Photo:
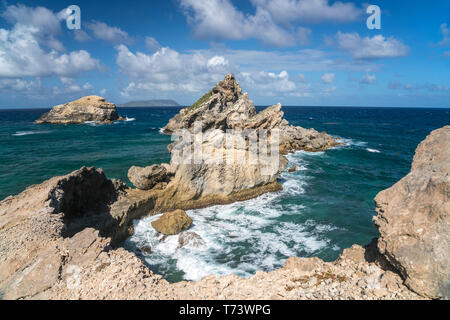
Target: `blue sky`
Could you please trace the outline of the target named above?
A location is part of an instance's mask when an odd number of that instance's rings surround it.
[[[334,106],[437,107],[450,107],[450,0],[375,1],[289,0],[245,0],[95,1],[1,1],[0,6],[0,107],[48,107],[90,94],[100,95],[117,104],[132,100],[170,98],[188,106],[228,73],[234,73],[244,90],[257,105],[268,105],[280,102],[285,105]],[[69,30],[66,26],[65,8],[74,3],[81,8],[81,30]],[[381,7],[381,30],[368,30],[366,8],[370,3]]]

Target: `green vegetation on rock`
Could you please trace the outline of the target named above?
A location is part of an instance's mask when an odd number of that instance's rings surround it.
[[[186,107],[186,112],[191,112],[195,110],[199,107],[205,102],[212,96],[212,91],[210,90],[203,96],[199,99],[191,106],[187,108]]]

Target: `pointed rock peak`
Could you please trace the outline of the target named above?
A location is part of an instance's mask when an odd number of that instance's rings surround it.
[[[229,102],[236,102],[242,94],[242,90],[240,86],[236,80],[234,74],[227,74],[223,80],[216,84],[212,90],[212,94],[220,94],[222,97],[222,101],[225,105]]]

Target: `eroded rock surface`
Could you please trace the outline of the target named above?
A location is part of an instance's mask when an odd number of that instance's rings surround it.
[[[412,165],[411,172],[392,187],[379,193],[375,199],[378,215],[373,219],[381,235],[378,247],[380,252],[384,254],[391,264],[399,270],[410,288],[423,295],[432,298],[450,298],[450,126],[446,126],[431,133],[417,148]]]
[[[168,171],[168,165],[164,164],[160,165],[156,164],[156,165],[149,166],[144,168],[142,167],[133,166],[129,169],[128,174],[128,178],[133,184],[137,188],[143,190],[149,190],[153,188],[164,189],[170,179],[170,175]]]
[[[118,114],[116,107],[113,103],[107,102],[104,98],[94,95],[81,98],[77,100],[53,107],[50,111],[42,115],[35,123],[41,124],[45,123],[52,124],[77,124],[92,121],[104,123],[112,122],[118,120],[124,120]]]
[[[165,213],[159,218],[151,223],[153,228],[160,233],[167,235],[174,235],[179,233],[184,230],[188,229],[192,223],[192,219],[188,216],[184,210],[176,210],[174,211]]]

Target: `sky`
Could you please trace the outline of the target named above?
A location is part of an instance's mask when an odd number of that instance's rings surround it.
[[[450,0],[380,0],[370,3],[366,1],[302,0],[243,0],[93,1],[76,0],[40,1],[0,1],[0,108],[49,107],[92,94],[99,95],[116,104],[134,100],[173,99],[183,105],[190,105],[229,73],[233,73],[243,89],[257,105],[271,105],[279,102],[285,105],[310,106],[446,107],[450,107]],[[369,29],[366,22],[371,15],[366,9],[370,4],[380,7],[381,29]],[[67,7],[77,5],[80,9],[80,29],[69,29]]]

